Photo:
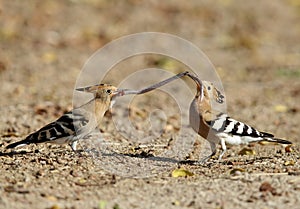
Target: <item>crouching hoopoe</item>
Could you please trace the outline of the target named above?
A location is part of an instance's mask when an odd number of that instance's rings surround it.
[[[207,81],[202,81],[197,77],[189,73],[188,76],[194,80],[197,86],[197,92],[195,97],[190,106],[189,114],[190,124],[197,133],[204,138],[209,141],[212,153],[208,156],[200,160],[200,163],[203,163],[216,154],[216,144],[221,143],[222,152],[219,156],[219,161],[226,151],[226,144],[232,145],[236,145],[247,144],[253,142],[264,141],[275,142],[285,144],[292,144],[291,142],[283,139],[276,138],[271,134],[259,131],[248,125],[244,123],[238,121],[231,118],[226,114],[218,111],[213,110],[212,106],[212,102],[223,103],[224,101],[224,96],[215,88],[213,84]]]
[[[187,74],[187,72],[183,72],[169,78],[158,83],[140,90],[120,89],[108,84],[100,84],[76,89],[76,90],[95,94],[94,98],[87,103],[63,115],[55,121],[47,125],[35,132],[29,135],[23,140],[11,144],[6,147],[8,149],[35,143],[36,144],[46,142],[60,144],[68,143],[71,147],[73,151],[76,151],[76,146],[79,139],[83,139],[93,131],[98,125],[102,119],[105,113],[114,103],[114,101],[117,96],[121,96],[129,94],[143,94],[166,84]]]
[[[40,143],[47,142],[59,144],[63,144],[68,143],[71,147],[74,152],[76,149],[77,141],[91,133],[97,126],[103,117],[105,112],[109,109],[115,96],[119,96],[123,95],[123,90],[119,90],[115,87],[111,85],[105,84],[101,84],[93,86],[76,89],[79,91],[89,92],[94,94],[94,98],[87,103],[63,115],[55,121],[47,125],[35,132],[26,137],[25,139],[14,143],[7,146],[7,148],[13,148],[34,143]]]

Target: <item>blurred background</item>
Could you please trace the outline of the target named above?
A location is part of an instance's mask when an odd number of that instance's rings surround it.
[[[300,0],[253,1],[209,0],[183,2],[179,1],[152,1],[130,0],[126,1],[108,0],[76,0],[54,1],[49,0],[39,1],[8,1],[2,0],[0,4],[0,73],[3,98],[0,104],[5,105],[17,103],[30,103],[34,101],[57,100],[62,103],[61,98],[69,102],[72,94],[72,88],[65,88],[61,91],[61,87],[73,87],[81,68],[87,59],[99,48],[117,38],[134,33],[152,31],[170,33],[191,41],[207,54],[215,66],[224,83],[237,82],[247,83],[251,81],[262,82],[273,82],[278,80],[299,82],[300,50],[299,38],[300,34]]]
[[[126,1],[108,0],[76,0],[54,1],[50,0],[38,1],[4,1],[0,2],[0,77],[2,98],[0,102],[1,107],[22,104],[40,114],[48,111],[51,106],[53,110],[49,116],[55,118],[62,112],[72,107],[73,88],[83,65],[94,52],[112,40],[135,33],[149,31],[170,33],[183,38],[193,43],[207,54],[215,66],[224,86],[227,98],[228,111],[234,116],[247,122],[253,120],[260,121],[268,128],[289,123],[292,130],[299,120],[300,70],[300,4],[300,0],[246,1],[219,0],[215,1],[206,0],[185,2],[179,1],[150,1],[130,0]],[[121,67],[131,69],[133,65],[136,69],[148,67],[159,67],[174,72],[183,71],[178,63],[164,57],[154,56],[137,57],[133,62],[121,63]],[[108,75],[107,81],[115,85],[123,75],[118,73]],[[296,129],[289,134],[297,133]],[[273,117],[270,124],[269,117]]]
[[[277,136],[295,142],[299,141],[300,103],[300,0],[255,0],[249,1],[235,0],[192,0],[188,1],[172,0],[168,1],[156,0],[63,0],[59,1],[47,0],[0,0],[0,84],[1,88],[0,111],[0,147],[4,148],[9,142],[19,140],[29,133],[54,120],[64,112],[71,109],[74,86],[84,64],[95,51],[111,41],[126,35],[141,32],[161,32],[173,34],[193,43],[207,55],[214,65],[222,81],[226,95],[227,109],[231,116],[248,123],[261,130],[273,133]],[[148,197],[149,191],[153,191],[148,203],[153,206],[153,200],[157,200],[158,206],[162,202],[169,205],[162,208],[169,208],[177,204],[175,199],[165,201],[165,193],[172,199],[172,192],[177,194],[177,199],[183,198],[186,193],[195,200],[195,194],[203,194],[196,189],[208,188],[208,184],[201,179],[203,174],[217,178],[229,171],[227,165],[215,164],[223,169],[214,169],[198,167],[193,169],[207,169],[203,171],[197,171],[204,186],[198,186],[193,181],[194,189],[190,190],[184,181],[179,189],[161,190],[167,186],[166,179],[155,180],[156,190],[143,189],[153,185],[140,181],[128,181],[128,187],[109,187],[117,181],[115,176],[109,176],[102,170],[93,171],[93,164],[89,158],[83,160],[76,157],[65,147],[58,146],[56,151],[45,146],[39,146],[40,152],[18,156],[4,156],[1,170],[6,171],[1,180],[7,187],[5,194],[12,195],[8,199],[2,195],[1,201],[12,204],[22,196],[24,202],[43,204],[45,198],[67,201],[82,201],[83,205],[90,204],[89,193],[82,193],[83,178],[94,181],[96,186],[88,190],[97,192],[94,202],[104,198],[115,200],[120,188],[124,193],[118,196],[123,204],[129,204],[128,208],[132,208],[128,199],[136,195],[142,195],[141,199]],[[135,101],[128,113],[134,120],[137,129],[146,129],[148,114],[151,109],[167,109],[158,125],[164,124],[163,130],[166,138],[171,141],[174,133],[179,131],[180,127],[179,111],[174,100],[150,93],[141,100]],[[159,67],[175,73],[183,70],[181,64],[163,56],[138,56],[115,67],[128,71],[149,67]],[[209,204],[215,201],[233,200],[249,193],[256,195],[259,187],[249,187],[248,179],[244,185],[233,191],[222,178],[224,184],[221,189],[211,190],[212,194]],[[255,172],[286,172],[295,170],[299,173],[298,165],[277,169],[272,160],[282,157],[281,146],[268,147],[258,146],[254,149],[261,149],[262,156],[273,156],[277,153],[275,158],[266,157],[262,159],[271,159],[272,163],[260,164]],[[113,142],[125,142],[111,124],[111,120],[108,115],[99,129]],[[105,81],[117,86],[124,75],[113,70]],[[283,205],[296,199],[299,189],[299,183],[293,197],[288,193]],[[187,156],[193,159],[199,159],[199,149]],[[284,181],[280,191],[292,191]],[[280,198],[285,196],[274,196],[274,204]],[[234,194],[228,195],[232,191],[243,192],[238,195]],[[13,190],[16,183],[22,190]],[[136,154],[139,150],[132,149],[129,153]],[[214,208],[224,208],[217,202]],[[230,185],[237,183],[241,181],[231,181]],[[215,181],[209,185],[219,186]],[[133,196],[127,191],[136,191]],[[141,204],[140,199],[136,199],[137,205]],[[215,198],[219,194],[223,194],[222,198]],[[245,197],[245,204],[251,202]],[[66,177],[66,181],[61,181],[62,176]],[[251,189],[250,193],[245,190],[239,188]],[[108,187],[102,188],[100,182]],[[42,161],[48,164],[37,163]]]

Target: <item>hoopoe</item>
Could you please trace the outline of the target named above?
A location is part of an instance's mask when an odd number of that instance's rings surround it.
[[[94,98],[87,103],[65,114],[53,122],[47,125],[35,132],[29,135],[23,140],[11,144],[6,147],[8,149],[22,146],[34,143],[36,144],[46,142],[60,144],[68,143],[75,152],[78,140],[83,138],[90,134],[98,125],[102,119],[105,113],[114,103],[116,97],[131,94],[142,94],[151,91],[164,85],[187,74],[189,72],[183,72],[169,78],[160,82],[140,90],[120,89],[108,84],[100,84],[76,89],[76,90],[90,93],[94,93]]]
[[[201,163],[205,163],[209,159],[216,154],[217,150],[216,148],[216,144],[221,143],[222,151],[218,159],[221,160],[226,151],[226,144],[233,145],[238,145],[247,144],[253,142],[266,141],[279,143],[286,144],[292,144],[291,142],[283,139],[275,138],[272,134],[264,132],[259,131],[252,127],[242,122],[235,120],[231,118],[226,114],[219,111],[214,110],[212,106],[212,102],[223,103],[224,101],[224,97],[213,84],[207,81],[202,81],[197,77],[189,73],[188,76],[194,80],[197,86],[197,93],[190,106],[189,115],[190,124],[195,132],[204,138],[209,141],[212,153],[208,156],[204,158],[199,161]]]
[[[94,98],[87,103],[66,113],[59,118],[55,121],[43,127],[37,131],[29,135],[23,140],[10,144],[5,148],[13,148],[30,144],[35,143],[35,144],[40,143],[46,142],[59,144],[63,144],[68,143],[71,147],[73,151],[76,151],[76,148],[78,140],[85,137],[91,133],[95,129],[102,119],[105,113],[113,104],[112,100],[117,96],[123,96],[123,89],[119,90],[115,87],[111,85],[105,84],[100,84],[95,86],[83,87],[76,90],[95,94],[94,95]]]

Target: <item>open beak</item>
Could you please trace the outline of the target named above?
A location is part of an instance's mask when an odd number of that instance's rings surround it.
[[[112,111],[112,108],[116,101],[116,98],[120,96],[123,96],[124,94],[124,89],[118,89],[112,93],[112,96],[110,106],[110,111]]]
[[[122,96],[124,95],[124,89],[118,89],[112,93],[113,97]]]
[[[126,89],[118,89],[118,92],[117,96],[122,96],[132,94],[137,94],[140,92],[138,90]]]

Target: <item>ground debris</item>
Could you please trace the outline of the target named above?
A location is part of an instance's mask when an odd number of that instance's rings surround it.
[[[7,192],[11,193],[12,192],[20,193],[21,194],[25,194],[30,192],[29,190],[24,188],[20,188],[16,186],[6,186],[5,188],[4,186],[4,191]]]
[[[280,195],[275,191],[277,190],[273,187],[271,185],[269,182],[263,182],[259,188],[259,191],[264,192],[269,192],[273,195]]]

